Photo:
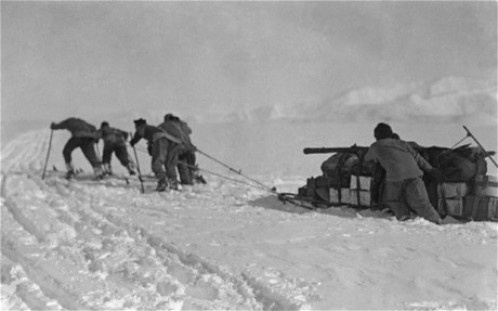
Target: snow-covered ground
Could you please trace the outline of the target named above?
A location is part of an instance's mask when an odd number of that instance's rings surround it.
[[[59,177],[63,172],[62,147],[69,135],[66,131],[55,131],[48,174],[44,181],[40,177],[47,150],[49,135],[48,128],[21,134],[2,147],[1,204],[1,310],[106,309],[210,309],[283,309],[287,310],[308,309],[402,309],[407,310],[466,309],[497,310],[497,224],[489,222],[457,223],[448,218],[445,225],[437,226],[421,219],[401,223],[379,212],[357,211],[346,207],[312,211],[280,202],[270,192],[203,173],[209,184],[187,187],[178,192],[154,193],[154,182],[145,182],[147,194],[141,194],[138,181],[111,179],[97,183],[87,180],[67,181]],[[309,176],[319,174],[319,166],[328,155],[302,155],[302,147],[366,145],[373,141],[372,130],[376,122],[357,124],[328,124],[272,122],[239,124],[194,124],[194,141],[200,149],[263,183],[285,192],[296,192]],[[401,123],[392,125],[400,135],[421,144],[450,146],[466,135],[460,125],[451,124],[423,125]],[[470,127],[489,149],[496,149],[496,126],[475,126]],[[236,179],[241,178],[199,154],[199,166]],[[144,146],[142,142],[138,146],[142,171],[150,174],[149,158],[143,152]],[[74,153],[74,163],[84,169],[83,177],[91,172],[77,149]],[[114,159],[113,165],[117,173],[125,172]]]

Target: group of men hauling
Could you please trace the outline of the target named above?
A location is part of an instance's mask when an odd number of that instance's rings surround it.
[[[177,169],[180,176],[180,182],[184,185],[191,185],[195,182],[205,183],[204,177],[198,175],[195,152],[196,148],[192,143],[190,137],[192,131],[186,122],[171,114],[165,114],[164,122],[157,126],[150,125],[143,119],[134,120],[136,130],[130,142],[132,147],[143,138],[148,142],[147,150],[152,159],[151,167],[158,181],[156,191],[164,191],[169,188],[173,190],[178,190]],[[63,147],[63,154],[67,170],[66,178],[71,178],[77,174],[72,163],[72,152],[79,147],[93,168],[96,179],[101,179],[108,175],[112,175],[111,160],[113,152],[120,162],[128,171],[130,175],[136,175],[135,164],[128,152],[127,147],[128,133],[122,130],[111,127],[107,121],[102,122],[100,129],[82,119],[71,117],[59,123],[52,123],[50,127],[53,130],[65,129],[71,132],[71,137]],[[97,154],[95,146],[101,138],[104,143],[102,161]]]
[[[431,204],[422,177],[425,171],[436,180],[442,181],[443,177],[440,171],[434,168],[407,143],[401,140],[392,130],[390,126],[384,123],[379,123],[374,130],[375,141],[363,157],[363,161],[377,163],[385,175],[385,202],[388,207],[395,215],[398,220],[402,221],[410,218],[410,213],[413,212],[434,223],[441,223],[441,217]],[[147,141],[148,146],[147,150],[152,159],[151,168],[157,179],[157,191],[164,191],[168,188],[178,190],[177,169],[180,176],[180,182],[185,185],[191,185],[195,182],[205,183],[204,178],[197,174],[196,159],[196,148],[192,143],[190,137],[192,131],[186,122],[171,114],[165,114],[164,122],[157,126],[150,125],[143,119],[134,120],[136,130],[130,142],[132,147],[143,138]],[[63,149],[63,153],[67,169],[67,178],[71,178],[76,173],[72,164],[71,154],[74,149],[80,147],[93,168],[96,178],[102,178],[107,174],[112,174],[111,165],[111,157],[114,152],[121,164],[128,169],[130,175],[136,174],[135,165],[128,153],[126,144],[128,137],[128,133],[119,129],[110,127],[109,123],[104,121],[98,130],[92,125],[78,118],[69,118],[59,123],[51,123],[51,130],[68,129],[72,135]],[[97,155],[94,146],[101,138],[104,142],[102,162]]]

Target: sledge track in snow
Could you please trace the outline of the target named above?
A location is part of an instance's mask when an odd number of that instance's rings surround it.
[[[40,170],[43,166],[46,154],[48,148],[49,132],[39,131],[32,131],[22,135],[8,144],[2,151],[2,171],[19,171],[24,172]]]
[[[297,305],[246,275],[237,275],[211,261],[186,251],[101,207],[119,204],[119,200],[107,199],[127,191],[139,191],[109,185],[77,183],[49,176],[44,180],[30,172],[38,172],[42,166],[48,138],[41,132],[26,134],[5,150],[2,161],[6,168],[1,179],[2,219],[2,256],[10,261],[8,267],[2,270],[2,279],[10,279],[13,274],[19,275],[17,279],[10,282],[16,288],[11,300],[21,300],[31,309],[92,309],[105,308],[172,309],[183,307],[189,309],[299,309]],[[152,211],[169,212],[153,205],[133,208],[144,213]],[[102,197],[96,190],[100,185],[107,194]],[[158,198],[164,205],[164,197],[159,194]]]
[[[65,245],[66,253],[59,254],[59,259],[63,260],[68,257],[67,248],[73,253],[85,253],[77,255],[80,265],[88,263],[84,271],[88,277],[99,273],[111,275],[112,278],[107,277],[105,282],[110,283],[117,279],[114,285],[106,284],[106,287],[115,287],[144,288],[147,293],[146,298],[132,306],[138,308],[160,308],[164,302],[163,296],[174,297],[174,300],[190,302],[194,306],[213,309],[241,307],[245,309],[261,309],[262,307],[254,298],[251,288],[242,281],[214,264],[204,260],[194,254],[186,253],[157,237],[151,235],[144,229],[128,223],[109,213],[101,213],[91,202],[100,198],[86,198],[86,193],[79,193],[72,189],[72,185],[67,183],[68,188],[55,186],[47,196],[53,203],[37,202],[38,206],[46,204],[54,214],[51,220],[58,219],[48,226],[59,229],[65,226],[73,229],[76,234],[70,241],[71,246]],[[56,279],[44,282],[50,275],[21,253],[15,251],[19,248],[15,242],[6,238],[2,240],[2,252],[11,260],[19,263],[33,282],[39,285],[48,297],[61,301],[62,307],[70,309],[78,309],[99,306],[93,305],[72,305],[60,297],[70,297],[69,301],[76,301],[84,299],[71,292],[58,293],[69,286]],[[63,242],[50,236],[55,233],[30,221],[34,215],[25,216],[17,205],[5,204],[13,220],[25,233],[34,237],[38,244],[52,244],[54,252],[60,252]],[[26,195],[28,189],[21,189],[26,180],[19,174],[13,180],[3,177],[2,196],[6,202],[15,202],[6,190],[11,186],[21,190]],[[133,267],[136,261],[145,260],[150,267],[144,273]],[[100,300],[98,296],[91,297],[94,303],[105,300],[110,294],[103,292]],[[145,282],[152,282],[155,291],[136,283],[140,281]],[[148,274],[151,270],[162,272],[150,279]],[[68,203],[67,197],[72,197],[69,206],[57,206],[59,202]],[[111,267],[105,267],[111,264],[109,257],[118,262]],[[138,294],[125,292],[122,296],[138,296]],[[31,179],[36,185],[44,182],[40,180]],[[41,280],[35,276],[40,274],[45,276]],[[61,284],[52,288],[46,284]],[[113,253],[123,255],[119,260]],[[159,301],[158,305],[147,303]],[[34,196],[26,201],[35,201]],[[171,300],[167,304],[171,308]]]

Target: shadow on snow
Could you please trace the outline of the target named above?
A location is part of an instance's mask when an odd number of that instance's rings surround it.
[[[290,202],[284,202],[279,200],[276,195],[268,195],[248,202],[250,206],[258,207],[291,213],[301,214],[313,212],[346,218],[354,218],[363,217],[389,219],[393,217],[389,214],[379,211],[375,211],[368,209],[359,209],[344,205],[345,206],[330,206],[332,207],[310,209],[296,205]]]

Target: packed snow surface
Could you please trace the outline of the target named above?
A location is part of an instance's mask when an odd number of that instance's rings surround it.
[[[82,310],[99,309],[136,310],[151,309],[186,310],[209,309],[251,310],[398,309],[409,310],[470,309],[497,310],[497,223],[473,222],[462,224],[447,218],[446,224],[438,226],[419,218],[401,223],[380,212],[360,211],[345,207],[321,209],[313,211],[281,202],[269,191],[204,173],[209,184],[184,187],[181,191],[154,193],[155,182],[145,180],[146,193],[142,194],[137,179],[123,180],[118,162],[113,162],[119,177],[94,183],[87,167],[77,180],[67,181],[63,177],[62,147],[68,136],[57,131],[54,135],[47,176],[43,181],[40,177],[48,146],[49,130],[39,130],[20,135],[2,149],[1,202],[1,310]],[[271,173],[271,164],[259,160],[260,169],[246,171],[254,178],[281,191],[295,192],[305,181],[306,173],[295,176],[290,168]],[[143,173],[150,174],[147,156],[141,151]],[[74,151],[75,164],[84,166],[81,152]],[[223,170],[217,170],[232,179],[243,180],[239,176]],[[221,153],[214,142],[207,148],[217,156]],[[292,162],[283,158],[274,166],[285,166]],[[263,143],[286,149],[267,138]],[[238,147],[238,151],[253,150],[253,145]],[[240,162],[251,159],[251,154],[245,153]],[[307,157],[315,162],[314,166],[319,167],[320,159]],[[299,150],[302,146],[294,141],[292,147]]]

